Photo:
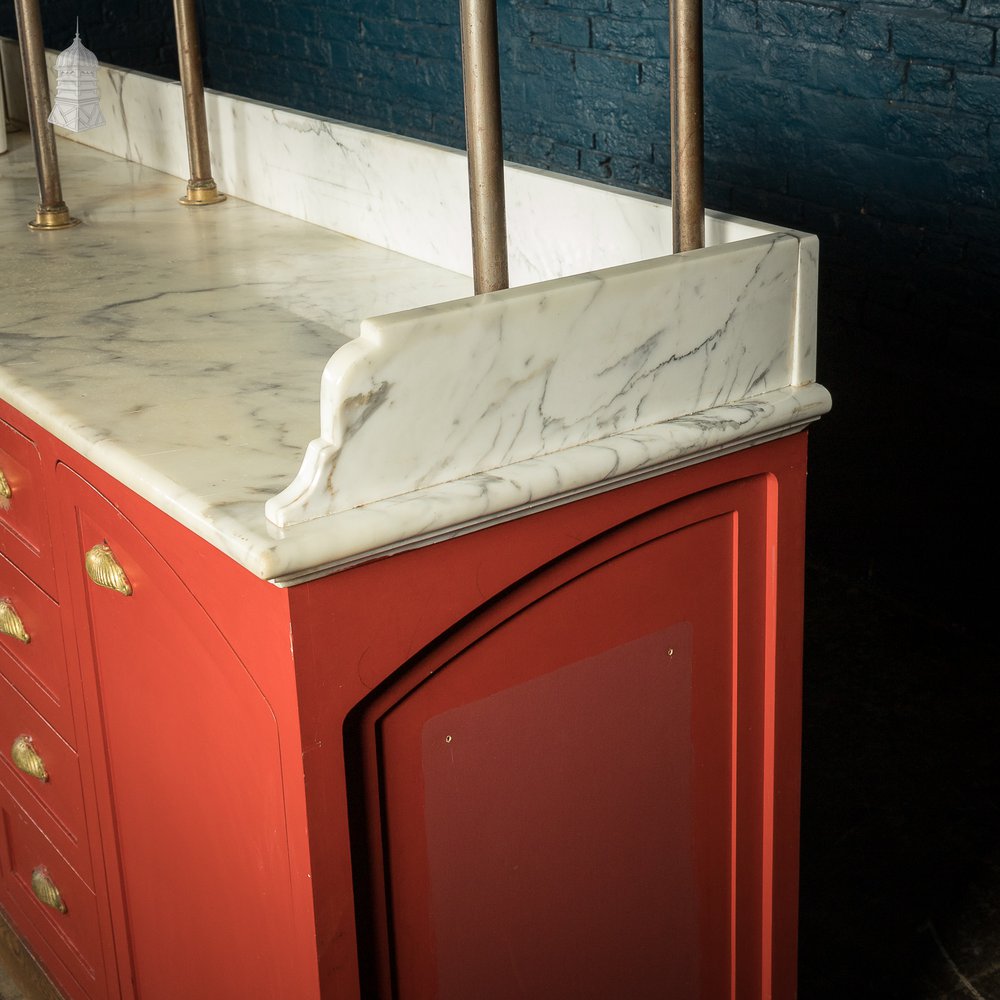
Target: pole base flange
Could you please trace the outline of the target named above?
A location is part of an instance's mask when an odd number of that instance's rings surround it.
[[[27,223],[28,228],[33,231],[49,231],[65,229],[79,225],[81,220],[71,216],[65,204],[46,207],[39,206],[36,210],[36,216],[34,220]]]
[[[219,192],[213,179],[208,181],[188,182],[185,196],[179,199],[179,203],[186,206],[200,206],[220,203],[226,200],[226,195]]]

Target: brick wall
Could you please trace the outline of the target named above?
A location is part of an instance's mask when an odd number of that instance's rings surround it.
[[[709,205],[819,232],[833,283],[851,297],[860,321],[876,324],[901,309],[922,320],[932,314],[977,329],[991,309],[980,280],[1000,271],[997,206],[1000,169],[1000,68],[997,63],[998,0],[912,0],[902,3],[706,0],[707,190]],[[500,3],[506,147],[509,158],[659,193],[669,191],[666,4],[660,0],[510,0]],[[242,0],[235,6],[212,0],[204,5],[208,80],[215,87],[460,146],[463,141],[455,0],[343,0],[311,5]]]
[[[40,2],[46,46],[59,50],[67,47],[73,40],[77,17],[79,17],[81,39],[86,46],[96,52],[102,61],[163,76],[178,78],[176,40],[172,18],[164,15],[172,10],[165,0],[70,0],[44,0]],[[16,37],[16,27],[13,0],[0,3],[0,35]]]
[[[952,572],[956,553],[980,550],[973,525],[990,518],[985,491],[967,485],[988,446],[974,429],[989,423],[1000,263],[1000,0],[705,0],[707,201],[709,206],[815,232],[822,238],[820,374],[836,395],[836,411],[814,432],[812,551],[853,574],[925,591]],[[208,86],[457,146],[464,144],[456,0],[201,0]],[[658,193],[669,189],[666,0],[499,0],[506,151],[510,159]],[[104,0],[99,19],[82,25],[86,43],[109,61],[174,76],[172,30],[162,0]],[[69,40],[79,3],[51,0],[45,6],[48,44],[59,48]],[[0,6],[0,32],[12,33],[10,4]],[[936,586],[935,600],[955,601],[956,588]]]

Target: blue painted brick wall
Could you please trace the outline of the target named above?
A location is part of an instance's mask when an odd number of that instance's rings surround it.
[[[817,231],[823,237],[826,284],[854,309],[857,321],[877,325],[889,307],[923,322],[932,316],[978,331],[991,314],[992,298],[984,289],[997,273],[1000,86],[997,46],[1000,7],[995,0],[914,0],[874,3],[863,0],[706,0],[707,197],[711,206]],[[203,5],[207,78],[214,87],[454,145],[463,145],[456,0],[329,0],[319,4],[207,0]],[[661,0],[500,0],[506,152],[511,159],[658,193],[669,192],[666,2]]]
[[[177,54],[175,32],[169,3],[159,0],[44,0],[40,3],[46,46],[61,50],[73,41],[77,16],[79,17],[81,38],[86,46],[96,52],[102,61],[177,79]],[[13,1],[0,3],[0,35],[11,37],[17,36]]]

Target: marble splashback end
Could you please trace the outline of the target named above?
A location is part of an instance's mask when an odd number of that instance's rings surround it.
[[[363,322],[360,337],[336,351],[326,368],[322,392],[321,437],[312,443],[296,481],[266,505],[269,518],[282,527],[540,457],[700,411],[744,400],[791,385],[799,366],[795,357],[800,237],[779,234],[416,309]]]

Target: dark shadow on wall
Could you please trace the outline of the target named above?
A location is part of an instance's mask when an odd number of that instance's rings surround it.
[[[848,579],[862,582],[876,593],[903,601],[933,621],[955,626],[972,635],[988,637],[995,598],[989,583],[997,551],[992,529],[991,444],[989,431],[995,393],[987,375],[997,367],[997,343],[979,332],[958,328],[930,315],[922,317],[908,313],[905,302],[883,297],[878,304],[886,319],[872,326],[840,313],[847,296],[824,304],[821,314],[820,378],[834,395],[835,409],[812,433],[808,536],[811,557]],[[935,287],[929,280],[922,291],[933,306]],[[836,294],[828,282],[823,294],[827,301]],[[871,280],[871,271],[858,274],[858,282]],[[950,295],[944,287],[939,302]],[[984,278],[985,291],[994,283]]]
[[[1000,997],[1000,852],[995,834],[1000,820],[1000,752],[994,718],[1000,692],[997,643],[985,643],[811,563],[807,572],[799,996],[804,1000],[956,1000],[969,996]]]

